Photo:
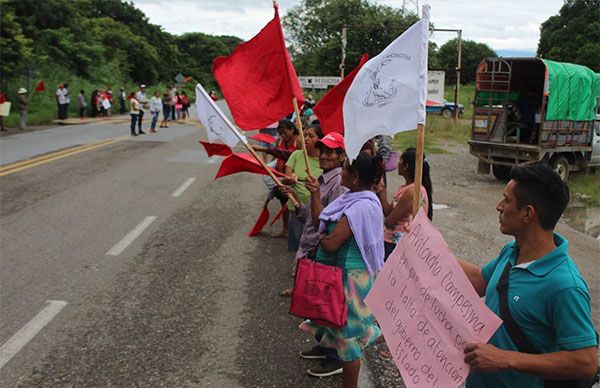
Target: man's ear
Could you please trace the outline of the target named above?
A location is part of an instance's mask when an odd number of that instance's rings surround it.
[[[531,205],[526,205],[523,210],[522,221],[523,223],[528,224],[529,224],[537,220],[538,216],[536,211],[534,207]]]

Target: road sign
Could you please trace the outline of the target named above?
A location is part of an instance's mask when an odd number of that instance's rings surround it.
[[[182,83],[184,81],[185,77],[180,73],[178,74],[173,78],[175,79],[177,83]]]
[[[440,104],[444,104],[444,95],[445,75],[445,71],[428,71],[428,79],[427,96],[427,100],[436,102]]]
[[[312,76],[300,76],[298,77],[301,87],[305,89],[326,89],[330,86],[335,85],[341,81],[341,77],[334,77]]]

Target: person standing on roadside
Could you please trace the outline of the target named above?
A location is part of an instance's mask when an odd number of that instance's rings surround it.
[[[63,115],[64,115],[64,119],[67,119],[68,117],[68,113],[70,102],[70,94],[68,88],[68,84],[66,83],[64,83],[64,87],[65,103]]]
[[[180,97],[182,104],[182,119],[185,120],[189,116],[188,111],[189,106],[190,106],[188,97],[187,96],[185,92],[186,91],[182,91]]]
[[[21,87],[18,91],[18,106],[20,115],[19,126],[19,130],[24,130],[26,126],[27,118],[28,106],[32,95],[27,95],[27,89]]]
[[[163,120],[161,121],[160,128],[168,128],[168,123],[169,117],[171,110],[171,103],[172,99],[171,92],[171,87],[167,87],[167,89],[163,96]]]
[[[142,122],[145,110],[145,108],[148,108],[148,100],[146,97],[145,93],[145,89],[146,85],[145,84],[141,84],[140,86],[140,90],[136,93],[135,97],[136,99],[139,103],[138,126],[138,130],[139,134],[144,134],[146,133],[142,131]]]
[[[87,106],[87,102],[86,102],[84,94],[85,92],[84,90],[80,90],[78,97],[79,115],[80,119],[83,119]]]
[[[175,120],[179,120],[181,118],[182,110],[182,99],[180,94],[178,93],[180,92],[175,92],[174,103],[175,101]]]
[[[119,96],[120,110],[120,114],[125,114],[126,112],[125,99],[126,101],[126,95],[124,87],[121,87],[120,89]]]
[[[152,118],[150,132],[156,133],[156,130],[155,130],[159,115],[162,109],[162,102],[160,98],[160,91],[156,90],[154,94],[150,100],[149,107]]]
[[[592,379],[598,369],[597,336],[592,323],[589,288],[568,252],[569,241],[553,231],[570,199],[569,188],[552,168],[543,164],[515,165],[510,172],[510,179],[497,206],[501,233],[516,238],[501,249],[499,255],[482,268],[457,258],[458,262],[478,294],[485,297],[485,304],[504,321],[487,343],[467,343],[464,347],[464,361],[471,368],[466,383],[466,388],[519,387],[537,388],[581,386],[565,380]]]
[[[63,120],[67,118],[67,110],[68,106],[67,103],[67,97],[68,91],[65,87],[63,83],[59,83],[58,88],[55,94],[56,99],[57,103],[58,113],[58,119]]]
[[[174,121],[176,120],[176,114],[175,110],[176,98],[177,88],[175,87],[174,86],[171,90],[171,104],[170,102],[171,108],[171,119],[169,120]]]
[[[140,110],[140,104],[138,100],[136,98],[136,93],[132,92],[129,97],[131,122],[130,127],[131,136],[138,136],[135,131],[136,124],[139,118]],[[141,130],[139,134],[144,134]]]
[[[90,108],[91,113],[91,117],[95,117],[97,116],[98,108],[99,94],[98,89],[96,89],[92,92],[90,102],[91,105]]]

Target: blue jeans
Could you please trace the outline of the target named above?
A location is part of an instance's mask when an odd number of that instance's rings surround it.
[[[152,112],[151,130],[155,130],[156,124],[158,120],[159,114],[160,112],[158,111],[156,112]]]
[[[138,115],[134,114],[131,114],[131,123],[130,128],[132,136],[133,135],[135,134],[135,127],[138,119]]]

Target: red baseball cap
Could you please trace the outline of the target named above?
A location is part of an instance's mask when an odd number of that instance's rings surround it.
[[[316,142],[317,147],[320,143],[329,148],[333,149],[340,148],[345,151],[344,140],[344,136],[337,132],[330,132],[321,139]]]

